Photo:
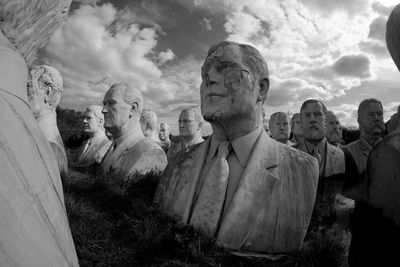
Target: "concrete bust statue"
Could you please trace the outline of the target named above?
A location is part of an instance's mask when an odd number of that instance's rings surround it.
[[[189,148],[194,145],[203,142],[202,133],[203,120],[199,110],[193,108],[191,109],[185,109],[181,111],[178,121],[179,133],[181,140],[180,142],[172,144],[170,148],[167,153],[168,161],[172,161],[175,157],[180,151],[188,151]]]
[[[255,252],[266,254],[270,252],[285,252],[297,250],[301,247],[311,216],[317,187],[318,167],[315,159],[288,146],[271,139],[263,129],[262,116],[262,106],[267,96],[269,85],[268,68],[266,62],[257,49],[248,45],[229,42],[222,42],[210,47],[202,68],[202,83],[200,88],[201,102],[201,109],[204,119],[210,123],[214,132],[205,142],[193,146],[185,153],[178,155],[176,160],[170,163],[164,172],[156,192],[155,201],[160,209],[177,218],[184,223],[193,225],[201,229],[216,239],[218,245],[240,253]]]
[[[124,181],[130,181],[135,182],[136,174],[143,175],[151,171],[158,173],[163,171],[167,163],[166,155],[160,146],[153,141],[145,137],[142,132],[139,120],[143,109],[143,98],[141,92],[133,86],[123,83],[119,83],[111,86],[105,95],[103,102],[103,112],[105,121],[104,126],[113,136],[113,143],[103,159],[100,166],[103,173]]]
[[[89,135],[89,139],[84,141],[77,156],[77,164],[83,167],[87,167],[96,164],[100,164],[105,154],[109,148],[111,143],[105,134],[104,123],[104,116],[102,113],[102,106],[96,105],[90,105],[86,110],[83,115],[83,125],[84,127],[83,132]]]
[[[269,126],[271,137],[275,140],[281,143],[289,145],[293,145],[294,144],[289,141],[290,133],[290,125],[289,118],[287,114],[283,112],[276,112],[271,115],[269,121]]]
[[[30,71],[31,79],[28,85],[28,97],[32,111],[47,139],[50,143],[56,156],[59,166],[61,174],[64,175],[68,173],[68,165],[64,145],[58,129],[56,116],[56,108],[60,101],[63,90],[63,80],[61,74],[53,67],[45,65],[38,66],[34,66]]]
[[[149,138],[155,142],[160,144],[160,140],[158,137],[158,129],[157,114],[153,111],[149,109],[144,109],[141,114],[140,119],[140,123],[142,131],[145,136],[145,137]]]

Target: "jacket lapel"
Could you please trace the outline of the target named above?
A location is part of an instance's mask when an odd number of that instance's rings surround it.
[[[226,215],[221,222],[219,231],[217,237],[217,242],[224,246],[235,247],[238,249],[243,245],[253,228],[261,221],[265,213],[265,207],[267,206],[273,191],[279,179],[278,169],[279,155],[278,145],[263,131],[262,131],[255,145],[246,167],[243,172],[238,188],[228,209]]]
[[[172,162],[173,166],[168,166],[172,169],[169,171],[168,169],[164,172],[158,189],[157,196],[159,204],[163,206],[166,211],[171,215],[176,215],[181,219],[183,223],[188,223],[191,209],[195,192],[201,173],[209,147],[211,138],[208,138],[205,142],[195,147],[187,153],[183,153],[176,162]]]

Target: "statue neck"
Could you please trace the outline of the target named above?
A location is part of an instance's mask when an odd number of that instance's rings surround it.
[[[190,145],[194,144],[197,140],[201,138],[201,134],[202,133],[198,132],[193,136],[182,136],[182,142],[183,146]],[[165,139],[168,140],[170,139]]]
[[[252,116],[232,118],[228,120],[220,121],[216,121],[210,122],[213,130],[213,135],[220,140],[228,140],[231,142],[236,139],[240,137],[244,136],[252,132],[258,128],[263,126],[261,119],[261,114],[256,113]]]

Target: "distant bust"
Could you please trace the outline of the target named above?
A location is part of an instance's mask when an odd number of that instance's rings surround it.
[[[86,168],[95,164],[100,164],[101,161],[109,148],[111,143],[105,134],[104,125],[104,116],[101,111],[102,111],[102,107],[97,105],[92,105],[86,109],[83,115],[83,121],[84,127],[83,132],[89,135],[89,139],[83,142],[81,147],[77,156],[77,164],[82,167]]]
[[[50,143],[57,159],[62,176],[68,174],[68,164],[64,146],[57,124],[57,120],[56,109],[60,101],[63,90],[63,80],[61,74],[53,67],[45,65],[38,66],[35,66],[30,70],[31,80],[28,84],[28,95],[31,108],[34,115],[47,139]]]
[[[196,109],[186,109],[180,112],[178,123],[181,141],[177,143],[172,144],[172,145],[168,151],[167,154],[168,161],[170,161],[181,151],[186,151],[192,146],[199,143],[203,142],[204,140],[202,137],[201,133],[203,122],[200,112]]]
[[[185,152],[181,152],[168,166],[164,172],[157,189],[155,200],[160,209],[183,223],[197,227],[215,239],[217,244],[238,254],[259,253],[265,255],[295,251],[300,249],[311,218],[317,188],[318,176],[317,160],[306,154],[271,139],[263,128],[261,110],[269,89],[268,66],[258,50],[251,46],[232,42],[220,42],[209,49],[202,68],[202,83],[200,87],[201,109],[204,119],[210,123],[214,133],[205,141],[190,148]],[[181,116],[180,124],[186,119]]]
[[[304,140],[302,126],[300,115],[300,113],[294,113],[291,119],[291,128],[293,135],[293,139],[290,141],[297,144],[300,143],[304,142]]]
[[[290,132],[290,128],[289,119],[287,114],[283,112],[276,112],[271,115],[269,121],[269,126],[271,137],[275,140],[281,143],[289,145],[293,145],[293,143],[289,141]]]
[[[160,143],[160,139],[158,137],[157,124],[158,124],[157,120],[157,116],[155,112],[149,109],[144,109],[141,114],[140,119],[140,123],[142,131],[145,137],[146,137],[152,140],[157,143]]]
[[[170,132],[170,126],[166,123],[160,123],[160,128],[158,136],[161,142],[161,147],[166,151],[170,148],[171,144],[170,137],[169,138]]]
[[[156,173],[161,173],[164,169],[167,163],[166,155],[160,146],[153,141],[145,137],[142,132],[139,121],[143,106],[143,98],[141,92],[132,86],[124,83],[121,83],[112,85],[105,95],[103,102],[103,112],[105,120],[104,127],[113,135],[113,141],[111,146],[102,161],[100,168],[103,173],[116,179],[127,181],[136,182],[135,178],[136,174],[143,175],[152,171]]]
[[[327,122],[326,131],[326,137],[328,142],[333,145],[337,147],[341,147],[343,141],[342,138],[343,127],[337,117],[333,111],[328,111],[327,114],[326,118]]]

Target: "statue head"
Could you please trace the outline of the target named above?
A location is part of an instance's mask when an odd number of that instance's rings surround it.
[[[303,136],[303,132],[302,127],[300,113],[294,113],[291,119],[291,129],[292,133],[296,136]]]
[[[325,137],[326,122],[327,110],[326,106],[319,100],[314,99],[310,99],[305,101],[302,105],[300,109],[300,114],[301,120],[304,139],[310,142],[318,142],[322,141]]]
[[[104,135],[104,116],[102,113],[102,106],[96,105],[90,105],[83,114],[83,123],[84,127],[83,132],[93,136],[97,133],[101,131]]]
[[[115,138],[123,134],[139,123],[140,115],[143,109],[143,98],[140,91],[131,85],[123,83],[118,83],[111,86],[111,88],[107,91],[103,100],[103,112],[105,121],[104,126],[113,136]]]
[[[399,105],[396,113],[392,115],[388,122],[387,123],[387,130],[389,134],[391,133],[400,127],[400,105]]]
[[[160,128],[158,136],[161,141],[167,141],[169,140],[170,130],[170,126],[166,123],[160,123]]]
[[[289,119],[287,114],[283,112],[276,112],[271,115],[269,121],[269,125],[270,133],[271,137],[277,141],[285,144],[288,142],[290,135],[290,128]]]
[[[186,109],[180,112],[178,123],[180,136],[189,140],[197,137],[201,135],[201,131],[203,124],[202,117],[199,111],[195,109]]]
[[[28,82],[28,97],[33,114],[37,119],[40,115],[53,110],[54,112],[60,101],[63,90],[63,80],[61,74],[53,67],[45,65],[41,65],[39,66],[35,66],[30,69],[30,74],[31,78]]]
[[[257,126],[262,123],[262,106],[266,98],[269,87],[269,76],[267,64],[257,49],[249,45],[235,43],[224,41],[212,46],[209,50],[201,71],[202,77],[202,81],[200,89],[201,101],[201,110],[205,120],[211,123],[234,123],[238,124],[242,121],[250,121]]]
[[[141,114],[140,119],[140,123],[143,134],[147,137],[151,137],[157,133],[157,128],[158,124],[157,121],[157,116],[155,112],[149,109],[144,109]]]
[[[341,142],[342,138],[343,127],[337,117],[333,111],[328,111],[327,114],[326,121],[327,119],[326,135],[327,141],[332,144],[338,144]]]
[[[399,71],[400,71],[400,29],[399,31],[400,25],[400,5],[396,5],[398,6],[395,6],[390,15],[387,21],[386,26],[386,44],[389,52],[391,56]]]
[[[371,141],[378,139],[382,136],[385,131],[385,127],[383,119],[383,109],[382,104],[379,100],[372,98],[363,100],[359,105],[357,121],[359,125],[360,135]]]

